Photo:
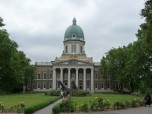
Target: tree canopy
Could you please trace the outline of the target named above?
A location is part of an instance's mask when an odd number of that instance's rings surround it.
[[[147,89],[148,89],[152,88],[152,82],[151,84],[152,76],[152,30],[152,0],[147,0],[145,3],[145,8],[141,10],[141,16],[145,18],[145,22],[142,24],[141,24],[137,34],[136,33],[137,39],[138,40],[134,42],[122,47],[116,48],[114,48],[107,52],[105,56],[101,59],[101,72],[104,78],[105,78],[108,76],[109,76],[114,80],[118,80],[122,83],[123,83],[126,88],[133,92],[135,91],[139,91],[139,90],[143,92]]]
[[[21,91],[23,87],[23,85],[26,87],[30,80],[27,80],[29,76],[33,77],[34,71],[34,66],[30,65],[30,59],[26,57],[26,56],[23,51],[20,51],[19,52],[17,43],[9,38],[9,35],[5,29],[3,28],[5,24],[3,24],[3,20],[4,19],[0,18],[0,92],[10,92]],[[28,74],[29,71],[32,74]],[[34,78],[30,78],[31,80]]]

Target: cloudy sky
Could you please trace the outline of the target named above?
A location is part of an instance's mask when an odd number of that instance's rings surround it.
[[[113,47],[116,48],[120,46],[126,45],[131,42],[135,41],[137,39],[135,35],[139,26],[144,20],[140,17],[140,11],[144,6],[144,0],[0,0],[0,16],[4,19],[5,27],[10,35],[10,38],[18,43],[20,50],[24,51],[27,56],[31,59],[33,63],[36,62],[46,62],[51,61],[55,59],[55,57],[59,57],[63,51],[63,44],[64,34],[67,27],[71,25],[73,17],[76,17],[78,25],[83,29],[86,43],[85,47],[85,51],[88,57],[92,57],[95,62],[99,61],[106,52]]]

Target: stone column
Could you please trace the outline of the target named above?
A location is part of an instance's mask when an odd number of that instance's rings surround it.
[[[53,89],[56,89],[56,70],[57,69],[53,68]]]
[[[86,69],[84,67],[83,72],[84,76],[83,77],[83,89],[85,92],[86,88]]]
[[[68,68],[68,88],[72,87],[71,86],[71,82],[70,75],[71,75],[70,70],[72,69]]]
[[[93,94],[94,90],[94,78],[93,77],[94,71],[92,67],[91,72],[91,91]]]
[[[76,85],[78,88],[78,68],[76,68]]]
[[[60,81],[63,82],[63,68],[60,68]]]

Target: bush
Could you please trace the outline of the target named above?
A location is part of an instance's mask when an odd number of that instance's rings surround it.
[[[76,104],[75,104],[72,102],[70,97],[66,99],[61,100],[63,101],[62,102],[54,106],[52,111],[55,113],[64,112],[74,112],[76,109]]]
[[[49,105],[50,104],[51,104],[59,99],[58,97],[57,99],[56,99],[49,101],[45,102],[35,105],[32,106],[24,109],[25,114],[31,114],[36,111],[41,109]]]
[[[3,113],[4,109],[4,103],[2,102],[0,102],[0,109]]]
[[[100,110],[109,109],[110,105],[110,104],[109,100],[104,100],[103,98],[97,97],[95,100],[91,101],[90,102],[90,110]]]
[[[126,106],[125,103],[119,102],[121,101],[116,101],[116,103],[115,101],[113,105],[114,109],[125,109]]]
[[[61,112],[61,109],[59,104],[55,105],[52,109],[52,111],[55,113],[57,113]]]
[[[85,104],[81,104],[79,107],[79,110],[85,112],[87,112],[89,108],[88,109],[88,104],[87,103],[83,103]]]
[[[137,107],[138,106],[138,102],[137,99],[134,98],[131,102],[131,107]]]
[[[75,90],[71,90],[70,93],[71,96],[79,96],[77,97],[82,96],[80,97],[89,95],[91,94],[87,91],[85,91],[77,89]]]
[[[59,90],[52,90],[46,93],[45,94],[45,95],[56,96],[60,96],[60,92],[62,91]]]

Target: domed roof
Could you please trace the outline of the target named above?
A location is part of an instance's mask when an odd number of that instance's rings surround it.
[[[80,26],[79,27],[76,23],[76,18],[73,18],[73,24],[66,29],[64,37],[64,40],[84,40],[84,35],[83,31]]]

